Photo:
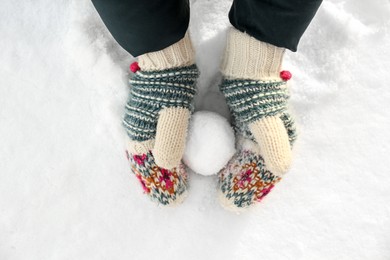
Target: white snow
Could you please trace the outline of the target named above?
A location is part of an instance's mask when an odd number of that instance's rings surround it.
[[[234,132],[229,122],[223,117],[215,112],[203,111],[197,111],[191,118],[185,152],[183,158],[184,163],[194,172],[202,175],[209,176],[218,173],[221,169],[225,167],[236,151],[235,146],[235,141]]]
[[[134,59],[115,43],[87,0],[45,0],[23,1],[1,0],[0,8],[0,259],[171,259],[390,259],[390,108],[390,86],[388,82],[390,63],[390,2],[381,0],[341,0],[325,1],[302,40],[297,53],[287,53],[284,68],[293,72],[291,105],[300,128],[300,136],[295,148],[295,161],[292,169],[274,191],[255,210],[238,216],[225,211],[219,206],[216,196],[216,176],[206,177],[190,173],[191,188],[189,196],[182,206],[175,209],[160,208],[149,202],[131,173],[124,154],[123,131],[121,121],[128,92],[127,81],[128,66]],[[217,88],[220,77],[218,70],[228,23],[227,14],[231,0],[193,0],[192,5],[191,30],[201,73],[197,109],[217,112],[227,117],[227,109]]]

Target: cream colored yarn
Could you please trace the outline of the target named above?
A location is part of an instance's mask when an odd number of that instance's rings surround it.
[[[231,28],[228,33],[227,42],[224,58],[221,66],[221,70],[225,77],[230,78],[259,80],[280,79],[279,75],[283,56],[285,49],[277,47],[267,43],[262,42],[246,34],[241,32],[234,28]]]
[[[284,125],[282,121],[279,117],[276,116],[272,117],[266,117],[251,124],[249,126],[251,132],[254,136],[260,148],[260,152],[264,159],[269,170],[276,175],[280,176],[287,172],[291,164],[292,158],[292,154],[288,136]]]
[[[156,164],[163,168],[170,169],[178,166],[182,158],[184,152],[187,133],[190,115],[190,110],[183,108],[168,108],[161,110],[159,115],[159,119],[157,125],[157,130],[154,149],[153,152],[155,159]]]
[[[138,58],[138,63],[141,69],[144,71],[162,70],[177,67],[188,66],[194,64],[195,60],[195,55],[193,47],[190,38],[188,31],[185,35],[185,37],[178,42],[160,51],[152,52],[141,55]]]
[[[166,108],[162,108],[158,115],[156,134],[154,139],[139,142],[130,140],[128,137],[127,146],[129,153],[140,155],[145,154],[152,150],[156,164],[160,167],[167,169],[172,169],[180,164],[184,151],[189,120],[191,112],[187,108],[181,107],[170,107]],[[138,57],[138,63],[141,69],[141,73],[144,71],[154,71],[165,70],[171,68],[178,68],[193,65],[195,60],[195,54],[188,31],[183,39],[178,42],[160,51],[143,54]]]
[[[277,47],[267,43],[262,42],[252,37],[233,28],[228,32],[228,37],[225,55],[222,63],[221,70],[225,77],[229,79],[241,79],[268,81],[269,80],[280,80],[280,72],[283,56],[285,49]],[[292,156],[288,135],[282,120],[277,116],[266,117],[249,124],[249,128],[259,146],[259,149],[254,149],[254,152],[260,152],[266,163],[267,168],[276,175],[279,176],[287,172],[291,164]]]

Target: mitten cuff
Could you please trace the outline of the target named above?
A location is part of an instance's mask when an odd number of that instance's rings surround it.
[[[188,66],[194,64],[195,60],[195,54],[190,38],[188,31],[185,35],[185,37],[178,42],[160,51],[152,52],[141,55],[138,58],[138,63],[141,69],[144,71],[163,70],[171,68],[178,67]]]
[[[242,79],[266,80],[271,79],[280,79],[280,70],[285,49],[260,41],[252,37],[245,33],[243,33],[232,27],[228,32],[227,43],[224,58],[222,63],[221,70],[225,77],[229,78]]]

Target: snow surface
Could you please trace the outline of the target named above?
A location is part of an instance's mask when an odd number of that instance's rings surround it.
[[[124,154],[123,131],[120,123],[128,92],[127,82],[128,64],[134,60],[113,41],[88,0],[38,0],[30,1],[0,0],[0,259],[191,259],[390,259],[390,173],[389,169],[390,135],[390,87],[388,82],[390,63],[390,2],[385,0],[341,0],[325,1],[303,38],[298,53],[288,53],[284,67],[293,71],[291,104],[300,127],[300,137],[295,148],[295,160],[292,170],[260,206],[245,214],[237,215],[224,211],[216,200],[216,176],[206,177],[192,174],[190,195],[183,205],[175,209],[160,208],[149,202],[131,173]],[[220,76],[218,69],[228,25],[227,13],[231,0],[197,0],[192,2],[191,30],[202,75],[199,82],[198,110],[209,110],[228,116],[226,105],[216,89]]]
[[[183,157],[183,162],[194,172],[206,176],[217,174],[221,169],[225,167],[228,162],[236,152],[235,145],[235,138],[233,128],[226,118],[214,112],[208,111],[198,111],[193,114],[190,122],[187,141],[185,151]]]

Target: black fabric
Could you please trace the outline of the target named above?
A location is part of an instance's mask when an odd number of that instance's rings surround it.
[[[315,14],[323,0],[234,0],[229,13],[229,19],[232,25],[240,31],[245,32],[259,40],[279,47],[283,47],[295,52],[297,48],[299,41]]]
[[[107,27],[113,36],[122,47],[135,57],[145,53],[164,49],[183,38],[188,27],[190,13],[188,0],[92,0],[93,4]],[[229,13],[229,18],[232,25],[240,31],[245,32],[261,41],[296,51],[300,39],[323,0],[234,0]]]
[[[163,49],[177,42],[184,37],[189,23],[189,4],[188,0],[92,0],[95,7],[106,26],[117,42],[127,51],[134,56],[138,56],[145,53]]]

